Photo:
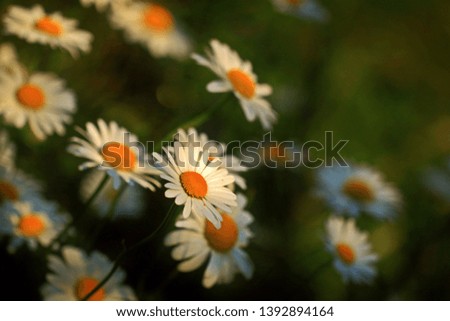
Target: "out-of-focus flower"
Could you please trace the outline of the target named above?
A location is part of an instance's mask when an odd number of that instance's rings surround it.
[[[62,258],[52,255],[48,256],[49,266],[51,273],[47,274],[47,283],[40,289],[44,300],[63,301],[76,301],[81,300],[93,290],[109,272],[114,264],[104,255],[95,251],[89,255],[76,248],[69,246],[62,247]],[[132,290],[129,286],[122,285],[126,275],[121,269],[118,269],[103,287],[98,290],[88,299],[89,301],[126,300],[136,300],[136,297]]]
[[[7,132],[1,129],[0,134],[0,168],[3,168],[7,170],[12,170],[15,166],[15,162],[16,148],[14,144],[9,140],[9,137]],[[1,187],[0,189],[0,204],[2,198]],[[1,179],[0,177],[0,181],[1,183]]]
[[[153,177],[160,174],[159,170],[149,164],[148,156],[143,145],[139,143],[137,137],[113,121],[108,124],[100,118],[97,123],[98,128],[92,123],[87,123],[85,131],[79,128],[77,130],[85,139],[74,137],[71,139],[73,143],[68,147],[68,151],[72,154],[78,157],[86,158],[88,160],[79,166],[80,171],[90,168],[96,168],[107,172],[113,179],[113,185],[116,190],[120,186],[120,178],[129,184],[136,183],[155,192],[155,186],[159,187],[160,183]]]
[[[246,182],[244,178],[238,174],[247,171],[249,167],[242,166],[242,161],[236,156],[226,154],[226,145],[217,141],[211,141],[205,133],[197,133],[196,129],[190,128],[186,131],[180,128],[177,132],[175,139],[185,144],[191,140],[200,142],[200,146],[203,148],[205,153],[208,153],[208,160],[212,162],[218,160],[220,163],[220,168],[224,168],[228,170],[229,174],[234,177],[234,183],[243,189],[246,189]]]
[[[134,185],[128,187],[121,195],[114,209],[114,216],[129,217],[135,217],[142,213],[144,205],[145,190],[138,185]],[[118,190],[114,189],[112,182],[108,181],[93,202],[93,206],[99,215],[103,216],[107,215],[110,207],[114,200],[117,196]],[[104,175],[108,175],[101,171],[92,170],[81,182],[80,190],[81,198],[86,202],[92,194],[93,194],[103,179]]]
[[[367,240],[368,234],[360,231],[356,228],[354,217],[347,220],[341,217],[330,217],[326,223],[326,245],[329,252],[333,254],[334,258],[334,266],[338,272],[342,275],[344,282],[364,283],[369,284],[376,275],[376,270],[373,266],[378,259],[376,254],[372,252],[371,247]]]
[[[270,168],[296,168],[300,166],[303,161],[302,154],[301,150],[294,146],[293,142],[277,143],[269,146],[261,146],[259,152],[262,159],[262,163],[266,166]]]
[[[173,147],[167,148],[163,148],[165,155],[163,156],[157,153],[153,154],[158,166],[163,173],[160,177],[169,182],[165,184],[166,189],[165,196],[168,198],[174,198],[177,205],[184,205],[183,216],[185,218],[189,217],[192,211],[195,215],[204,216],[217,228],[221,227],[222,216],[218,210],[219,209],[226,212],[230,212],[232,207],[236,205],[236,196],[227,186],[234,182],[234,177],[230,175],[226,169],[220,167],[219,161],[210,161],[208,155],[204,153],[200,141],[189,140],[189,142],[185,142],[175,141]]]
[[[56,204],[42,200],[32,203],[16,202],[12,204],[10,203],[5,204],[0,211],[0,233],[11,236],[11,240],[7,250],[13,252],[25,242],[32,250],[36,249],[37,245],[48,246],[51,242],[64,227],[68,220],[68,215],[58,213]]]
[[[29,202],[33,204],[41,199],[40,192],[41,194],[41,186],[18,169],[10,170],[4,167],[0,166],[0,206],[7,203],[22,202]],[[0,215],[2,212],[2,207],[0,207]]]
[[[95,5],[95,6],[98,11],[103,11],[109,6],[112,1],[113,0],[80,0],[81,4],[85,7],[92,6],[90,5]]]
[[[135,42],[140,43],[147,47],[151,54],[156,57],[162,57],[169,56],[178,59],[185,58],[191,50],[191,46],[190,41],[186,35],[182,33],[172,13],[165,7],[158,4],[141,2],[118,1],[112,3],[112,7],[111,22],[114,27],[124,30],[126,36],[130,42]]]
[[[29,9],[14,5],[10,7],[3,20],[6,32],[22,38],[31,43],[48,44],[51,48],[59,47],[65,49],[75,58],[79,56],[79,51],[88,52],[91,50],[91,43],[93,39],[93,35],[86,31],[78,29],[76,20],[63,17],[58,11],[50,14],[46,13],[41,5],[36,5]]]
[[[215,284],[230,283],[237,272],[241,272],[247,279],[251,278],[253,271],[253,264],[248,256],[243,250],[247,245],[252,234],[248,226],[253,220],[251,214],[244,210],[247,202],[246,198],[242,194],[238,194],[237,199],[237,207],[234,208],[231,214],[222,214],[223,219],[222,224],[220,229],[216,229],[212,224],[203,217],[194,215],[187,219],[179,218],[176,223],[178,229],[168,234],[165,240],[165,245],[170,246],[175,246],[172,252],[173,259],[182,261],[178,266],[178,271],[187,272],[192,271],[196,269],[206,261],[209,260],[202,282],[204,287],[209,288]]]
[[[197,63],[210,69],[222,79],[210,82],[207,86],[207,91],[215,93],[219,93],[232,91],[239,100],[247,120],[251,122],[259,118],[262,124],[265,129],[271,129],[273,124],[278,117],[268,101],[262,97],[272,94],[272,87],[266,84],[258,84],[257,77],[252,70],[252,64],[248,61],[243,61],[236,52],[230,49],[228,45],[222,43],[215,39],[210,42],[212,51],[206,50],[206,58],[195,53],[191,56]]]
[[[29,76],[21,73],[12,75],[5,73],[0,73],[0,114],[3,115],[6,122],[13,125],[18,128],[23,128],[27,122],[33,133],[39,140],[43,140],[48,136],[55,132],[59,135],[63,135],[65,132],[64,124],[69,124],[72,120],[72,115],[76,110],[76,101],[75,96],[72,91],[65,88],[65,82],[52,74],[46,73],[36,73]]]
[[[290,14],[301,18],[314,20],[321,21],[325,21],[329,19],[329,13],[315,0],[272,0],[273,4],[277,10],[283,13]]]
[[[10,75],[14,75],[18,73],[26,73],[25,67],[19,62],[17,56],[16,51],[13,45],[9,43],[5,43],[0,45],[0,72],[4,72]]]
[[[381,174],[367,167],[352,165],[350,166],[341,166],[325,167],[319,170],[317,177],[318,185],[316,193],[320,197],[324,199],[333,210],[339,214],[346,214],[355,216],[363,212],[370,214],[379,219],[389,218],[393,217],[400,208],[402,203],[400,194],[396,188],[385,182]]]

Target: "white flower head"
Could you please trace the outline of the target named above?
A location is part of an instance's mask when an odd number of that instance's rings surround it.
[[[314,20],[323,22],[329,20],[329,13],[316,0],[272,0],[273,4],[278,11],[283,13],[292,15],[300,18]]]
[[[39,183],[38,183],[18,169],[11,169],[0,166],[0,215],[4,209],[1,206],[7,203],[24,202],[34,203],[41,200],[41,196],[42,188]]]
[[[376,275],[376,270],[373,266],[378,259],[377,255],[372,252],[371,247],[367,240],[368,234],[360,231],[356,228],[354,217],[347,220],[341,217],[330,217],[326,223],[326,236],[327,234],[326,244],[328,251],[334,255],[334,266],[338,272],[342,275],[344,282],[365,283],[371,283]]]
[[[36,5],[29,9],[14,5],[10,7],[3,20],[5,27],[7,33],[15,35],[31,43],[47,44],[52,48],[59,47],[65,49],[75,58],[79,56],[79,51],[88,52],[91,50],[91,44],[93,37],[91,33],[77,28],[78,21],[63,17],[58,11],[50,14],[45,12],[41,5]]]
[[[174,247],[172,251],[172,256],[174,260],[182,261],[178,266],[178,270],[182,272],[188,272],[199,268],[205,261],[209,261],[203,277],[202,283],[204,287],[209,288],[216,284],[221,284],[230,283],[233,279],[236,273],[240,272],[249,280],[252,276],[254,267],[249,257],[243,249],[247,246],[252,235],[248,226],[253,220],[252,215],[244,210],[247,202],[246,198],[241,194],[237,194],[237,205],[230,214],[222,213],[223,221],[220,229],[216,229],[210,222],[203,217],[195,215],[187,219],[179,218],[176,223],[177,230],[168,234],[165,240],[165,245]]]
[[[59,301],[76,301],[81,300],[93,290],[109,272],[114,264],[104,255],[96,251],[89,255],[74,247],[66,246],[62,248],[62,258],[52,255],[48,256],[49,266],[51,273],[47,274],[47,283],[40,289],[44,300]],[[131,288],[122,284],[126,276],[123,270],[118,269],[103,287],[100,288],[87,300],[92,301],[107,301],[130,300],[136,300],[136,297]]]
[[[240,58],[238,54],[227,45],[222,43],[215,39],[210,42],[212,51],[206,50],[207,58],[194,53],[192,57],[197,63],[210,69],[222,79],[210,82],[207,86],[207,90],[214,93],[229,92],[233,92],[238,99],[243,110],[247,120],[251,122],[258,118],[265,129],[271,129],[277,118],[276,112],[272,108],[269,102],[262,97],[272,94],[272,87],[266,84],[259,84],[256,76],[252,70],[252,65],[249,61],[245,61]]]
[[[149,164],[148,156],[143,145],[139,143],[137,137],[113,121],[108,124],[100,118],[97,122],[97,127],[92,123],[87,123],[85,130],[78,128],[78,132],[85,138],[72,137],[72,144],[68,147],[68,151],[72,154],[78,157],[86,158],[88,160],[79,166],[80,170],[95,168],[105,171],[113,178],[113,183],[115,190],[119,187],[121,179],[130,184],[136,183],[155,192],[155,186],[159,187],[160,183],[153,177],[159,175],[160,171]]]
[[[70,90],[65,88],[65,84],[64,80],[58,78],[53,74],[37,72],[29,76],[23,73],[11,74],[0,72],[0,95],[2,98],[0,102],[0,114],[3,115],[5,122],[13,125],[18,128],[22,128],[28,123],[32,132],[39,140],[43,140],[48,136],[54,133],[62,136],[65,132],[65,124],[72,122],[72,115],[76,110],[76,101],[74,93]]]

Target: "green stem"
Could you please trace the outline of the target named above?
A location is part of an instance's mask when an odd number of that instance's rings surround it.
[[[95,288],[90,291],[82,300],[83,301],[87,300],[100,289],[105,285],[119,267],[120,264],[124,257],[141,246],[153,239],[157,234],[165,225],[169,219],[176,206],[174,202],[169,209],[163,220],[160,224],[151,234],[135,244],[131,247],[127,249],[125,248],[123,249],[116,259],[113,266],[110,271]]]

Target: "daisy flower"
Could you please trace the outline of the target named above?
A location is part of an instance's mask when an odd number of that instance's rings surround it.
[[[13,75],[17,73],[25,73],[25,69],[22,64],[18,60],[17,55],[14,46],[8,43],[0,44],[0,72],[4,72],[10,75]]]
[[[219,93],[232,91],[239,100],[247,120],[251,122],[258,117],[265,129],[271,129],[273,124],[278,117],[268,101],[262,98],[271,94],[272,90],[271,86],[264,84],[258,84],[257,77],[252,70],[252,64],[248,61],[243,61],[236,52],[232,50],[225,44],[220,43],[217,39],[213,39],[210,43],[212,51],[206,50],[207,57],[206,58],[195,53],[191,56],[197,63],[210,69],[222,79],[210,82],[207,86],[207,91],[215,93]]]
[[[114,209],[114,213],[116,216],[127,217],[135,217],[142,213],[144,206],[145,190],[138,185],[133,185],[124,190],[119,199]],[[107,215],[111,204],[114,202],[118,192],[113,186],[112,182],[108,181],[93,202],[93,206],[99,215],[103,216]],[[88,173],[81,183],[80,188],[80,192],[82,200],[87,201],[94,192],[101,182],[106,174],[104,172],[92,170]]]
[[[285,142],[291,144],[287,144],[283,143],[276,143],[276,145],[265,146],[261,146],[259,151],[262,159],[262,163],[266,166],[270,168],[296,168],[302,164],[303,159],[301,150],[299,149],[290,142]]]
[[[113,179],[113,185],[115,189],[118,189],[121,179],[130,184],[136,183],[155,192],[155,186],[160,186],[160,184],[153,176],[160,174],[159,170],[150,165],[143,145],[139,143],[137,137],[129,132],[125,128],[119,127],[117,123],[113,121],[108,124],[100,118],[97,122],[98,127],[89,122],[86,126],[86,131],[79,128],[77,130],[85,138],[72,137],[72,144],[68,147],[68,151],[72,154],[78,157],[86,158],[88,160],[79,166],[80,171],[90,168],[96,168],[107,172]]]
[[[110,4],[112,0],[80,0],[82,6],[87,7],[92,5],[96,5],[95,6],[98,11],[104,11]]]
[[[372,253],[371,247],[367,240],[368,234],[358,230],[355,224],[355,220],[351,218],[347,220],[341,217],[330,217],[326,223],[326,235],[327,233],[326,245],[329,252],[333,254],[334,258],[334,266],[338,272],[342,275],[344,282],[365,283],[370,283],[376,275],[376,271],[373,265],[378,259],[377,255]]]
[[[206,261],[209,260],[202,282],[204,287],[209,288],[215,284],[230,283],[237,272],[241,272],[249,280],[253,273],[253,265],[249,257],[243,250],[247,245],[252,234],[248,227],[253,220],[251,214],[244,210],[247,202],[246,198],[242,194],[238,194],[237,199],[237,205],[230,214],[221,213],[223,219],[221,227],[217,229],[208,221],[203,217],[194,215],[187,219],[179,218],[175,224],[178,229],[168,234],[165,240],[165,245],[174,247],[171,254],[174,260],[182,261],[178,266],[178,270],[182,272],[187,272],[195,270]]]
[[[44,140],[47,136],[56,132],[59,136],[65,133],[64,124],[69,124],[72,120],[72,115],[76,110],[76,105],[75,96],[72,91],[65,88],[65,82],[52,74],[39,72],[29,76],[25,74],[20,74],[10,75],[6,73],[0,73],[0,97],[2,97],[0,104],[0,114],[2,114],[6,122],[13,125],[18,128],[23,128],[27,122],[33,133],[40,140]]]
[[[89,255],[74,247],[68,246],[62,247],[62,258],[52,255],[48,257],[50,273],[47,274],[47,283],[40,289],[44,300],[59,301],[76,301],[81,300],[94,289],[109,272],[114,264],[103,254],[95,251]],[[103,287],[98,290],[88,299],[89,301],[126,300],[136,300],[136,297],[131,288],[122,284],[126,275],[121,269],[118,269]]]
[[[0,166],[0,206],[8,203],[12,203],[20,201],[23,202],[29,202],[34,203],[40,200],[41,186],[18,169],[10,170],[4,167]],[[2,207],[0,207],[0,215],[2,212]]]
[[[9,137],[6,131],[2,130],[0,132],[0,168],[4,168],[8,170],[10,170],[14,168],[15,157],[16,151],[15,145],[9,140]],[[1,198],[1,189],[0,187],[0,200]]]
[[[191,50],[190,40],[180,30],[172,13],[165,7],[159,4],[142,2],[117,1],[112,3],[112,7],[111,22],[114,27],[124,30],[126,37],[132,42],[136,42],[145,45],[150,53],[157,58],[161,57],[170,56],[177,59],[185,58]]]
[[[190,128],[186,131],[183,129],[178,129],[175,139],[184,144],[188,143],[191,140],[200,142],[200,145],[203,150],[203,152],[208,154],[208,159],[210,162],[218,160],[219,162],[219,167],[227,169],[230,175],[234,177],[234,183],[242,189],[246,189],[246,180],[238,174],[248,170],[248,167],[243,166],[241,160],[237,157],[233,155],[226,155],[226,145],[217,141],[211,141],[205,133],[198,133],[195,128]]]
[[[77,29],[78,22],[76,20],[63,17],[59,12],[49,14],[44,11],[41,5],[36,5],[29,9],[13,5],[10,7],[3,20],[6,32],[22,38],[31,43],[47,44],[52,48],[59,47],[66,50],[75,58],[79,56],[79,51],[88,52],[91,50],[91,43],[94,37],[89,32]]]
[[[25,243],[32,249],[36,249],[37,245],[48,246],[52,241],[64,227],[68,220],[67,215],[58,213],[56,204],[45,201],[41,201],[32,203],[18,202],[5,204],[1,210],[0,221],[0,233],[11,236],[11,241],[8,247],[8,252],[15,252],[18,247]]]
[[[274,7],[280,12],[293,15],[302,18],[310,19],[320,21],[324,21],[328,20],[329,16],[328,12],[315,0],[272,0]]]
[[[396,188],[385,182],[381,174],[367,167],[361,166],[333,166],[320,169],[317,176],[318,186],[316,194],[327,202],[330,207],[339,214],[347,214],[352,216],[356,216],[361,212],[365,212],[381,219],[393,217],[400,208],[402,203],[400,194]]]

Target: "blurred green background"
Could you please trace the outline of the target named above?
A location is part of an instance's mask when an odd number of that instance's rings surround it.
[[[218,38],[251,62],[260,82],[271,84],[275,90],[269,100],[280,115],[272,134],[277,140],[293,140],[299,145],[308,140],[324,141],[324,131],[333,131],[336,139],[350,140],[342,152],[346,160],[367,164],[376,168],[400,189],[404,199],[404,210],[391,222],[379,222],[363,216],[357,224],[370,232],[370,239],[380,258],[377,267],[379,274],[372,286],[345,285],[329,262],[330,256],[323,247],[324,223],[331,212],[326,205],[312,195],[316,170],[302,167],[294,170],[259,168],[246,172],[250,212],[256,217],[252,226],[255,236],[247,250],[255,265],[255,276],[248,282],[238,274],[233,283],[207,290],[200,287],[204,267],[192,273],[172,273],[176,266],[162,240],[172,225],[147,247],[127,258],[123,265],[128,275],[127,280],[142,300],[450,300],[450,203],[424,186],[424,173],[429,168],[444,166],[450,155],[450,2],[445,0],[374,0],[320,1],[331,15],[327,24],[304,20],[275,11],[269,0],[247,1],[170,0],[160,2],[170,9],[194,42],[194,51],[202,53],[211,38]],[[79,105],[72,124],[83,127],[86,122],[98,119],[113,120],[138,135],[141,140],[158,141],[177,125],[221,99],[220,95],[207,93],[204,86],[216,76],[190,59],[180,62],[167,58],[155,59],[141,45],[126,43],[122,32],[111,28],[106,15],[80,5],[78,1],[47,0],[39,2],[48,12],[61,11],[65,16],[79,19],[80,28],[93,32],[95,38],[91,52],[75,60],[65,52],[26,42],[13,36],[2,36],[2,42],[12,42],[16,47],[20,60],[31,70],[54,72],[67,81],[67,86],[75,91]],[[42,143],[38,142],[28,130],[8,127],[1,122],[18,147],[17,166],[44,183],[46,198],[57,201],[73,216],[82,208],[78,190],[83,174],[76,169],[80,161],[66,152],[70,136],[75,135],[74,126],[68,126],[66,137],[52,136]],[[13,255],[7,254],[4,238],[0,251],[0,274],[6,276],[7,291],[0,291],[1,300],[40,300],[39,287],[45,280],[45,258],[24,249]],[[152,232],[162,219],[171,203],[159,189],[156,193],[147,192],[145,215],[139,219],[119,219],[109,222],[94,246],[112,259],[120,252],[122,238],[130,245]],[[211,139],[227,142],[234,140],[260,140],[264,132],[259,122],[248,124],[237,101],[232,99],[197,130],[206,132]],[[73,243],[84,248],[93,225],[102,223],[93,214],[88,226],[79,226]],[[23,1],[0,1],[1,15],[11,3],[29,7],[33,2]]]

